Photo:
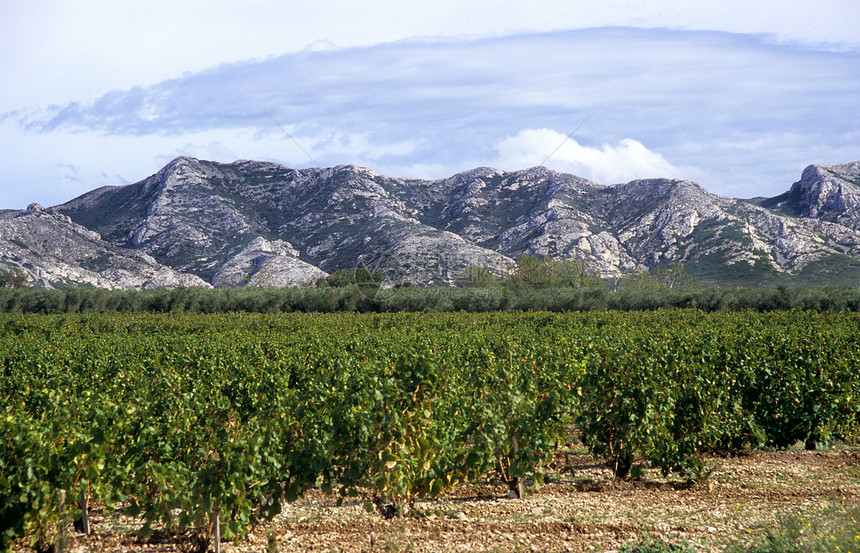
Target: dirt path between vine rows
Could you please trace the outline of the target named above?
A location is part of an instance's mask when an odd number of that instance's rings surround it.
[[[539,489],[529,488],[525,500],[508,499],[505,485],[484,482],[462,485],[440,499],[418,502],[419,516],[384,520],[375,513],[369,513],[357,502],[337,507],[333,498],[312,490],[306,497],[286,507],[277,520],[256,529],[241,543],[222,542],[221,552],[266,552],[268,534],[274,535],[279,551],[343,552],[398,551],[431,552],[478,551],[616,551],[626,543],[648,535],[676,541],[685,540],[698,551],[721,551],[726,545],[756,538],[787,514],[798,513],[811,516],[827,508],[860,505],[860,452],[846,451],[805,451],[753,452],[730,459],[713,457],[706,460],[715,470],[706,484],[692,488],[649,469],[637,482],[614,482],[611,472],[585,453],[559,453],[553,460],[550,480]],[[169,540],[140,540],[134,532],[135,522],[119,516],[104,517],[94,513],[92,536],[74,536],[68,550],[76,553],[182,551],[181,545]]]

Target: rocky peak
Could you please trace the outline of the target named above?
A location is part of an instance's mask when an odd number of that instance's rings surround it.
[[[840,224],[856,230],[860,230],[860,161],[836,165],[811,165],[805,168],[799,181],[795,182],[789,191],[775,198],[764,200],[760,203],[766,207],[801,216]]]
[[[506,173],[497,169],[489,167],[480,167],[467,171],[461,172],[455,175],[450,179],[445,179],[460,185],[467,185],[472,182],[478,180],[487,180],[506,175]]]
[[[17,216],[28,216],[37,215],[45,211],[44,207],[37,203],[30,203],[24,211]]]
[[[804,215],[808,217],[815,217],[840,223],[843,219],[856,222],[856,211],[860,205],[860,162],[842,165],[832,166],[810,166],[804,172],[800,181],[792,186],[792,192],[797,194],[804,209]],[[855,213],[849,213],[854,209]]]

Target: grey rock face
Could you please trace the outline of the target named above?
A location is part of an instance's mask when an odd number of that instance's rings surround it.
[[[0,224],[9,227],[11,221],[49,217],[78,239],[171,269],[176,277],[219,286],[276,286],[309,284],[328,273],[361,265],[384,272],[387,286],[405,282],[429,285],[456,285],[469,265],[486,267],[499,276],[508,272],[521,254],[583,259],[591,270],[607,278],[676,261],[709,281],[752,283],[787,274],[806,274],[818,284],[838,276],[842,283],[860,275],[860,161],[836,166],[810,166],[788,192],[773,199],[738,200],[715,196],[690,181],[652,179],[607,186],[539,167],[510,173],[483,167],[436,181],[390,178],[356,166],[298,170],[274,163],[247,161],[224,164],[183,157],[175,160],[153,176],[133,185],[98,189],[48,211],[34,206],[18,215],[0,212]],[[55,250],[55,262],[78,267],[80,255],[67,256]],[[19,229],[16,239],[28,244],[39,237]],[[15,255],[34,262],[23,249]],[[110,266],[95,272],[105,279]]]
[[[212,277],[212,284],[217,287],[227,286],[232,287],[247,285],[269,287],[304,286],[311,285],[328,274],[298,258],[298,252],[288,243],[281,240],[270,242],[264,238],[257,237],[222,264]]]
[[[811,165],[804,170],[800,181],[794,183],[789,191],[784,194],[762,202],[764,206],[772,208],[779,212],[836,223],[854,230],[860,230],[860,160],[844,164],[825,166]]]
[[[419,209],[398,198],[394,192],[404,181],[375,175],[368,169],[352,166],[297,171],[277,164],[249,161],[221,164],[180,157],[155,175],[135,185],[91,192],[56,209],[88,225],[119,246],[144,250],[161,263],[200,276],[216,286],[309,284],[330,272],[364,265],[386,271],[388,286],[402,282],[452,284],[466,266],[479,262],[500,274],[514,263],[509,257],[472,243],[457,235],[420,222]],[[117,205],[116,213],[134,213],[133,217],[105,216],[104,205]]]
[[[0,250],[3,266],[20,268],[29,276],[33,284],[49,288],[68,285],[87,285],[106,288],[126,288],[149,289],[188,286],[211,287],[208,283],[193,275],[181,273],[158,263],[146,253],[117,247],[103,241],[99,234],[75,223],[67,216],[47,211],[37,204],[32,204],[25,210],[11,217],[0,218]]]

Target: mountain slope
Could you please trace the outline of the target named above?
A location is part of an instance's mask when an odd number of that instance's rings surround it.
[[[119,252],[141,252],[163,265],[216,286],[307,284],[335,270],[365,265],[384,272],[389,285],[404,282],[429,285],[456,285],[468,265],[483,266],[500,276],[510,270],[516,258],[526,253],[585,260],[590,269],[608,278],[677,261],[693,273],[715,283],[754,285],[802,279],[809,283],[860,284],[860,162],[834,166],[809,166],[789,191],[777,198],[741,200],[719,197],[686,180],[650,179],[609,186],[539,167],[510,173],[482,167],[436,181],[390,178],[356,166],[296,170],[275,163],[244,161],[226,164],[181,157],[171,162],[156,174],[133,185],[100,188],[48,211],[97,233],[104,244]],[[7,213],[0,222],[12,220]]]
[[[2,255],[2,264],[9,268],[17,267],[29,275],[33,284],[46,287],[55,287],[67,285],[86,285],[105,288],[129,288],[148,289],[183,286],[210,286],[205,281],[193,275],[184,274],[157,263],[153,258],[142,252],[118,247],[104,242],[98,234],[72,222],[67,216],[47,212],[40,206],[33,204],[18,214],[0,217],[0,251]]]
[[[296,259],[329,271],[366,264],[391,272],[397,279],[429,284],[450,283],[455,278],[446,267],[464,268],[472,258],[500,272],[514,261],[440,229],[419,222],[416,209],[411,209],[388,193],[390,188],[400,185],[400,180],[376,176],[366,169],[351,166],[296,171],[277,164],[247,161],[225,165],[179,157],[157,174],[135,185],[94,191],[56,209],[100,233],[111,242],[147,252],[160,262],[211,281],[229,257],[229,252],[259,238],[284,241],[296,254]],[[117,213],[131,213],[131,217],[106,215],[107,205]],[[428,255],[444,260],[433,265]]]

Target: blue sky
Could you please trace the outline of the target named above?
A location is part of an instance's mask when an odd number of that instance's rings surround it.
[[[742,2],[652,2],[645,6],[624,0],[569,2],[350,2],[334,0],[279,2],[141,2],[6,0],[0,6],[0,63],[7,84],[0,90],[0,208],[22,208],[31,202],[53,205],[105,184],[124,184],[141,180],[180,154],[228,162],[237,159],[275,160],[296,167],[355,163],[392,176],[439,178],[482,165],[514,170],[542,164],[607,184],[652,177],[690,178],[714,193],[737,197],[772,196],[785,191],[809,163],[830,164],[860,159],[860,44],[855,31],[860,9],[856,2]]]

